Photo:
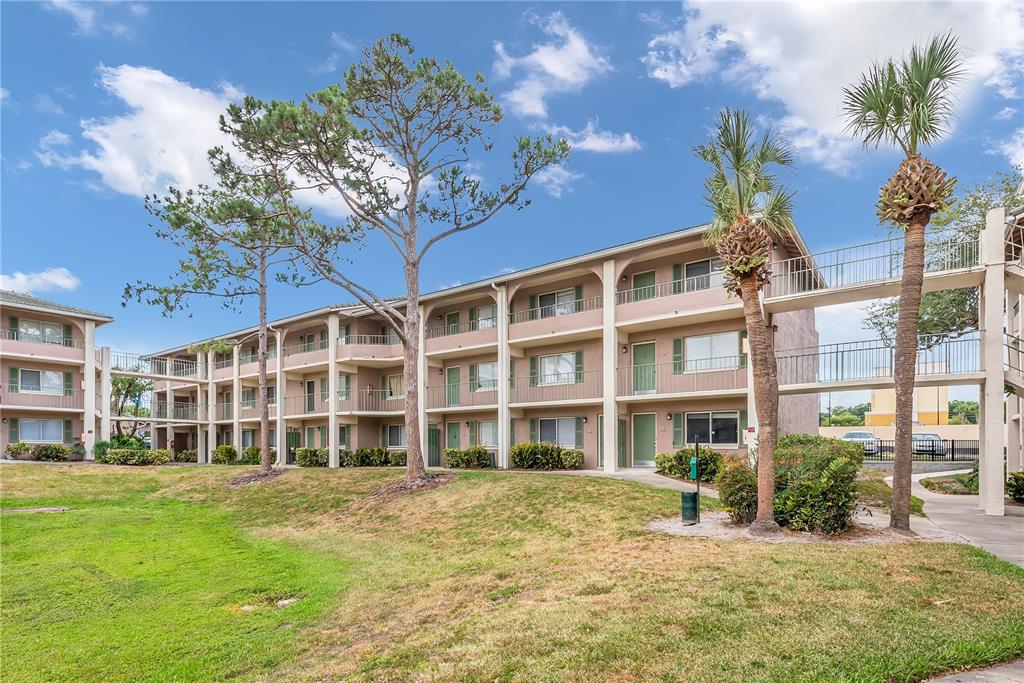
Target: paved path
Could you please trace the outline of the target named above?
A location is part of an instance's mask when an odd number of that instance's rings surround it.
[[[1024,683],[1024,661],[1017,661],[1004,665],[949,675],[931,680],[931,683]]]
[[[585,476],[616,479],[631,481],[657,487],[680,491],[696,491],[696,485],[688,482],[658,474],[651,468],[628,468],[619,469],[614,473],[609,473],[599,470],[575,470],[551,472],[537,471],[530,471],[530,473],[543,474],[554,474],[574,476]],[[702,486],[700,495],[718,499],[718,491]]]

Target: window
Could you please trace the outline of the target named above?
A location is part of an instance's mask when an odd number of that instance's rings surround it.
[[[478,444],[488,447],[497,447],[498,443],[498,425],[497,421],[479,421],[477,424],[477,440]]]
[[[495,304],[478,307],[475,312],[476,319],[475,324],[476,329],[487,329],[496,327],[496,322],[497,310]]]
[[[570,352],[547,356],[539,357],[539,376],[538,380],[541,385],[574,383],[576,380],[575,353]]]
[[[475,379],[475,384],[472,388],[473,391],[492,391],[496,390],[497,386],[498,371],[496,362],[490,362],[476,364]]]
[[[59,371],[45,371],[20,369],[19,391],[24,392],[38,393],[56,395],[61,395],[65,394],[64,373]]]
[[[739,355],[740,349],[738,331],[722,333],[685,338],[684,371],[691,372],[735,368],[739,366]]]
[[[404,448],[406,444],[405,435],[405,428],[404,424],[399,424],[395,425],[388,425],[386,428],[386,433],[387,441],[385,445],[388,448]]]
[[[739,441],[739,414],[735,411],[727,411],[723,412],[686,413],[686,443],[692,444],[695,439],[699,440],[702,444],[723,445],[737,445]]]
[[[390,375],[386,377],[386,395],[388,399],[404,398],[405,394],[404,381],[404,376],[400,374]]]
[[[268,403],[270,405],[276,405],[277,400],[276,393],[276,386],[272,385],[266,387]]]
[[[256,389],[252,388],[243,388],[242,393],[242,407],[247,408],[251,408],[255,406],[256,399],[255,398]]]
[[[242,449],[246,448],[251,447],[255,445],[255,430],[242,430]]]
[[[540,318],[569,314],[576,312],[576,295],[574,287],[564,290],[543,294],[538,297],[538,302],[540,309]]]
[[[685,288],[687,292],[707,289],[714,285],[721,285],[724,266],[720,258],[714,258],[685,264]]]
[[[539,434],[539,438],[541,442],[553,443],[563,447],[572,448],[576,448],[576,418],[542,418],[538,420]]]
[[[59,419],[27,419],[23,418],[19,420],[19,427],[18,432],[19,440],[29,442],[59,442],[63,441],[63,421]]]
[[[18,339],[30,341],[59,344],[64,343],[64,328],[62,324],[21,319],[18,319]]]

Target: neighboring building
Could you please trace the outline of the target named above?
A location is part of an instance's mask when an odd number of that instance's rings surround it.
[[[97,415],[102,406],[102,386],[95,343],[95,328],[113,320],[106,315],[0,289],[0,376],[3,380],[0,402],[3,426],[0,436],[0,453],[9,442],[82,444],[90,450],[96,438]]]
[[[916,425],[949,425],[949,386],[915,387],[914,394],[914,411],[913,420]],[[891,388],[876,388],[871,391],[871,409],[864,415],[864,424],[869,427],[878,426],[895,426],[895,391]]]

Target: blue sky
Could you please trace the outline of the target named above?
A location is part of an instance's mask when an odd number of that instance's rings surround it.
[[[528,210],[506,213],[475,232],[453,238],[430,255],[422,273],[425,291],[704,221],[709,217],[699,195],[705,169],[692,153],[723,106],[742,107],[787,136],[797,149],[799,164],[782,179],[796,191],[796,222],[814,251],[883,237],[873,213],[875,194],[899,161],[894,151],[863,150],[843,134],[838,109],[841,90],[874,58],[902,54],[913,40],[953,28],[959,32],[970,59],[970,75],[959,93],[958,119],[952,135],[927,154],[968,185],[1024,159],[1024,6],[1017,4],[855,4],[631,3],[559,4],[99,3],[7,3],[2,11],[2,270],[6,285],[113,314],[118,320],[101,331],[100,342],[128,350],[151,350],[230,330],[254,321],[255,313],[236,314],[202,300],[172,322],[140,304],[119,305],[124,284],[140,278],[159,281],[175,271],[177,255],[154,235],[141,196],[170,184],[187,185],[205,179],[205,149],[218,141],[215,114],[244,93],[262,98],[293,99],[337,81],[339,72],[374,38],[396,30],[411,37],[419,53],[450,60],[465,73],[481,72],[505,106],[506,119],[493,134],[496,146],[473,170],[493,183],[507,172],[510,141],[517,135],[555,131],[575,143],[569,164],[533,187]],[[386,247],[373,241],[351,257],[350,273],[377,291],[398,294],[403,290]],[[284,315],[351,298],[327,284],[299,291],[278,285],[271,294],[271,315]],[[823,342],[868,338],[856,306],[819,313]],[[315,202],[329,220],[331,203]]]

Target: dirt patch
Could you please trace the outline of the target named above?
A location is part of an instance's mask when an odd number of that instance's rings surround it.
[[[702,512],[700,524],[686,526],[679,518],[664,518],[651,521],[646,528],[651,531],[677,536],[726,540],[741,540],[768,543],[831,543],[857,545],[904,542],[910,540],[923,540],[957,542],[957,537],[938,537],[910,532],[905,533],[879,526],[864,519],[857,519],[850,530],[841,534],[829,535],[783,530],[776,534],[765,535],[752,533],[749,527],[732,523],[726,512]]]
[[[29,513],[56,513],[71,510],[67,507],[38,507],[34,508],[24,508],[0,509],[0,514]]]
[[[261,484],[276,478],[284,474],[284,470],[280,469],[272,469],[268,472],[259,471],[239,475],[232,478],[225,483],[226,488],[237,488]]]
[[[412,495],[438,488],[452,482],[455,478],[454,474],[448,473],[444,474],[430,474],[411,480],[406,478],[381,486],[370,495],[369,499],[375,501],[387,501],[391,499],[407,495]]]

